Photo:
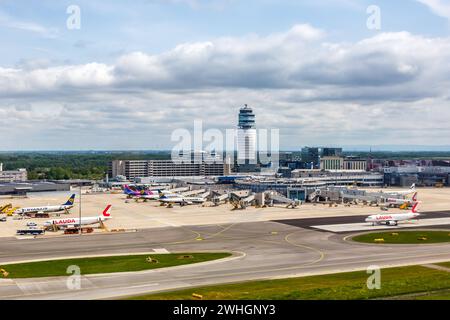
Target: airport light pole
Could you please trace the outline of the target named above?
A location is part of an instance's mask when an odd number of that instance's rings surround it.
[[[81,200],[82,196],[82,185],[80,182],[79,187],[79,232],[80,236],[82,235],[81,222],[81,212],[82,198]]]

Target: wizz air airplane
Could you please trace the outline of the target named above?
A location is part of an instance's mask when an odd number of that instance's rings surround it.
[[[417,201],[417,193],[416,191],[411,199],[412,200],[404,199],[390,198],[386,198],[385,202],[389,205],[400,206],[404,205],[405,204],[409,204],[414,205]]]
[[[159,198],[159,194],[148,190],[141,192],[133,190],[127,185],[125,185],[124,188],[124,195],[125,193],[128,197],[133,198],[147,200],[158,200]]]
[[[417,208],[420,202],[416,202],[410,212],[406,213],[393,214],[387,215],[389,214],[385,214],[371,215],[364,221],[372,223],[372,226],[386,224],[384,225],[391,226],[397,226],[399,221],[408,221],[416,218],[420,216],[421,215],[417,212]]]
[[[46,221],[44,224],[45,227],[49,227],[55,225],[55,226],[68,228],[69,227],[76,227],[84,225],[90,225],[99,223],[107,220],[111,218],[111,205],[108,205],[104,210],[100,216],[85,217],[79,218],[72,218],[54,219]]]
[[[75,199],[75,194],[73,194],[67,201],[67,202],[61,205],[51,206],[29,207],[17,209],[14,213],[24,215],[22,214],[41,213],[49,213],[56,212],[67,211],[73,207]]]

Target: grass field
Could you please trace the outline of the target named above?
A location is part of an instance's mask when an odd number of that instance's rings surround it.
[[[432,291],[440,291],[429,297],[448,298],[448,291],[440,292],[444,290],[450,290],[450,273],[421,266],[381,269],[381,290],[368,290],[366,283],[369,276],[365,271],[286,279],[248,282],[233,284],[202,287],[179,291],[147,295],[131,298],[139,300],[193,299],[192,293],[201,294],[205,300],[227,299],[234,300],[259,300],[263,299],[274,300],[336,300],[385,298],[399,296],[407,294],[424,293]],[[423,294],[419,298],[426,298]]]
[[[177,254],[162,254],[119,256],[74,259],[56,260],[6,265],[0,267],[6,270],[9,274],[8,278],[26,278],[39,277],[62,276],[67,276],[67,268],[72,265],[80,267],[81,274],[91,274],[136,271],[138,271],[184,265],[214,260],[231,256],[231,253],[181,253]],[[146,261],[149,256],[158,261],[157,263],[150,263]],[[185,255],[191,257],[183,259],[180,258]]]
[[[450,290],[442,290],[442,291],[425,294],[414,297],[412,298],[415,300],[450,300]]]
[[[445,263],[440,263],[437,265],[443,266],[449,268],[450,268],[450,262],[443,262]]]
[[[353,241],[361,242],[366,243],[375,243],[375,239],[385,239],[382,243],[393,244],[418,244],[435,243],[439,243],[450,242],[450,231],[424,231],[416,230],[414,231],[400,231],[380,232],[363,234],[352,238]]]

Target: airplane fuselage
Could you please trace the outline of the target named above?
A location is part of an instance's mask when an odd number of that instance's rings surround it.
[[[394,214],[388,215],[390,214],[382,215],[384,214],[376,215],[371,215],[364,221],[372,223],[372,225],[379,224],[393,225],[397,225],[399,221],[406,221],[411,220],[418,217],[420,215],[417,213],[406,213],[402,214]]]
[[[99,223],[102,221],[104,221],[108,218],[100,216],[96,216],[98,217],[86,217],[78,218],[73,218],[55,219],[49,220],[44,223],[44,226],[49,226],[53,225],[61,227],[75,226],[84,225],[90,225]]]
[[[21,208],[16,210],[15,213],[20,214],[44,213],[59,212],[71,209],[74,206],[70,205],[60,205],[56,206],[51,206],[31,207]]]

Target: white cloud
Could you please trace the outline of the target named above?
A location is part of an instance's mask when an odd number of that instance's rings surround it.
[[[406,32],[381,34],[353,43],[331,43],[327,41],[326,33],[308,25],[298,25],[287,31],[264,36],[253,34],[242,37],[219,38],[204,42],[180,44],[171,50],[157,55],[135,52],[119,57],[115,63],[109,65],[97,62],[80,65],[47,66],[43,63],[32,64],[32,68],[0,68],[0,124],[0,135],[10,138],[0,140],[0,149],[8,148],[8,143],[26,148],[27,139],[21,139],[20,134],[33,136],[33,146],[45,145],[56,149],[76,132],[85,138],[72,141],[71,148],[133,148],[170,147],[170,132],[180,127],[191,128],[194,119],[202,119],[206,127],[231,128],[235,126],[237,109],[246,102],[256,109],[258,127],[280,127],[284,146],[294,148],[307,144],[448,144],[449,130],[447,124],[450,117],[448,88],[450,83],[450,39],[418,36]]]
[[[0,26],[30,32],[36,33],[44,37],[49,38],[53,38],[57,37],[59,33],[56,28],[49,28],[37,23],[29,21],[24,21],[13,17],[5,13],[0,11]]]
[[[450,1],[446,0],[415,0],[429,7],[430,10],[435,14],[442,17],[446,18],[450,20]]]

